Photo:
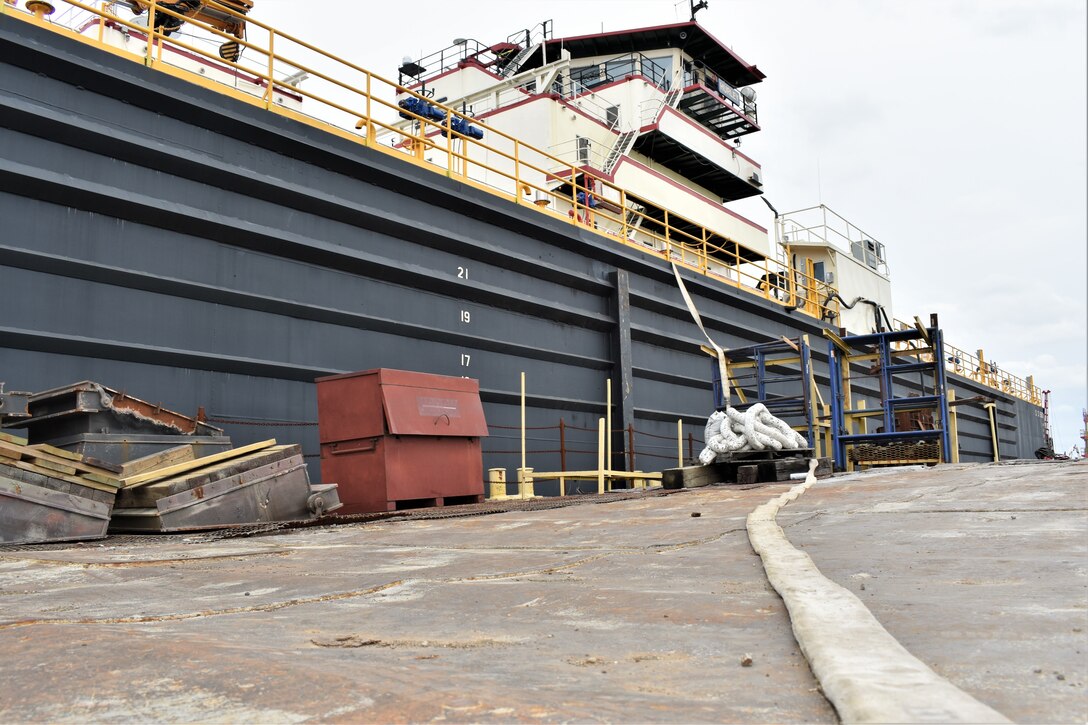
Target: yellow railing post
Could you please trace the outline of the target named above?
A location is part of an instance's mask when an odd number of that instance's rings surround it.
[[[814,261],[810,258],[806,258],[805,282],[806,292],[806,301],[805,308],[811,316],[819,317],[819,309],[820,304],[815,278],[815,272]],[[842,327],[842,320],[838,322]]]
[[[453,168],[455,162],[453,152],[453,147],[455,142],[452,131],[452,114],[447,113],[445,121],[446,126],[445,130],[446,134],[447,158],[447,176],[450,177],[455,173]]]
[[[571,220],[573,224],[578,225],[580,213],[579,209],[578,196],[577,176],[576,167],[572,166],[570,167],[571,171],[571,177],[570,175],[572,191],[573,213]]]
[[[996,403],[985,403],[983,407],[988,411],[990,429],[991,431],[991,438],[993,453],[993,462],[1000,462],[999,438],[998,438],[996,420]]]
[[[368,70],[367,75],[367,146],[373,146],[379,141],[374,136],[378,135],[378,128],[374,128],[374,115],[370,105],[371,98],[370,83],[371,74]]]
[[[611,473],[613,462],[612,439],[612,381],[610,377],[606,382],[606,459],[607,471]]]
[[[597,469],[598,489],[598,494],[605,494],[605,437],[606,421],[604,417],[598,419],[598,465]]]
[[[671,235],[671,225],[669,217],[669,211],[665,209],[663,218],[664,222],[666,257],[667,258],[671,259],[672,246]],[[683,261],[683,256],[681,253],[681,261]]]
[[[622,235],[625,241],[630,239],[630,233],[628,227],[628,211],[626,193],[625,189],[620,189],[620,202],[622,218]]]
[[[682,419],[678,419],[677,424],[677,433],[678,455],[678,467],[683,467],[683,424]]]
[[[521,456],[521,468],[525,468],[527,464],[526,459],[526,373],[521,371],[520,380],[520,434]]]
[[[521,172],[520,152],[520,142],[515,138],[513,142],[514,152],[514,159],[515,203],[521,204],[522,188],[520,170]]]
[[[947,397],[949,405],[949,437],[951,449],[949,452],[949,462],[954,463],[960,463],[958,435],[958,423],[957,410],[954,404],[956,397],[955,390],[950,387],[947,391]]]
[[[266,97],[266,108],[271,108],[274,96],[274,66],[275,52],[274,48],[275,44],[275,32],[273,28],[269,32],[269,46],[267,50],[268,63],[267,64],[267,81],[268,85]]]
[[[153,46],[155,34],[155,19],[157,8],[157,0],[151,0],[149,5],[148,14],[147,37],[147,43],[145,59],[145,65],[149,66],[153,65]]]

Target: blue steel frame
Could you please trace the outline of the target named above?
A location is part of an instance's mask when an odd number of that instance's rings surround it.
[[[847,403],[845,396],[844,373],[848,375],[852,356],[844,354],[834,341],[829,343],[829,369],[830,377],[833,448],[836,468],[846,469],[846,449],[848,445],[916,440],[939,439],[941,446],[941,460],[946,463],[951,461],[951,443],[947,394],[947,379],[944,364],[943,332],[937,326],[926,329],[932,351],[932,362],[919,361],[906,363],[894,363],[896,355],[903,356],[904,352],[895,353],[891,343],[926,339],[921,330],[914,329],[843,337],[842,341],[847,347],[857,350],[867,346],[874,346],[879,357],[881,382],[881,404],[884,433],[849,434],[846,428]],[[897,431],[895,425],[895,411],[914,409],[935,409],[940,425],[938,430]],[[895,397],[896,375],[911,372],[932,373],[934,394],[909,397]]]
[[[811,347],[802,336],[790,341],[776,341],[725,351],[730,362],[755,362],[754,374],[743,379],[755,379],[756,398],[734,406],[740,411],[758,403],[763,403],[771,413],[779,417],[792,416],[802,416],[809,446],[815,446],[812,404]],[[719,366],[716,360],[712,362],[713,397],[715,408],[720,410],[725,408]],[[800,396],[770,396],[767,386],[794,381],[800,382]],[[768,375],[768,368],[777,365],[796,365],[797,363],[784,363],[780,360],[799,357],[799,373],[787,375]]]

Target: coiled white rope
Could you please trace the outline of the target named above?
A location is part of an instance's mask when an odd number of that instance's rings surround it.
[[[807,448],[808,443],[804,436],[790,428],[785,422],[771,414],[764,404],[758,402],[742,413],[731,407],[724,411],[716,411],[709,417],[704,433],[705,447],[698,457],[703,466],[714,462],[718,454],[738,452]]]
[[[725,412],[717,411],[710,416],[705,431],[706,448],[699,455],[699,461],[705,465],[713,462],[719,453],[807,448],[808,444],[805,438],[769,412],[764,404],[758,403],[742,413],[728,406]],[[724,349],[711,338],[693,301],[686,288],[677,266],[673,262],[672,269],[679,289],[693,320],[716,353],[721,381],[722,399],[728,404],[730,400],[730,385],[727,360]]]

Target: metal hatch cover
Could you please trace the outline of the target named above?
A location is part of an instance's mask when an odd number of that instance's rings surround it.
[[[474,390],[453,390],[436,387],[422,387],[382,384],[381,391],[389,434],[398,435],[484,437],[489,434],[478,392]]]

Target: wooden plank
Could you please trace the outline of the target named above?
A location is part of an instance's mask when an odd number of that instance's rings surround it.
[[[95,474],[116,480],[116,475],[112,475],[110,471],[67,459],[54,456],[50,454],[29,447],[24,450],[24,457],[40,463],[45,462],[69,467],[81,474],[86,473]]]
[[[931,343],[930,337],[927,329],[918,316],[914,316],[915,327],[921,335],[927,345]]]
[[[69,475],[80,474],[94,474],[116,480],[111,471],[91,466],[83,462],[81,456],[79,461],[66,457],[58,456],[48,452],[44,448],[27,446],[16,444],[4,445],[4,457],[9,458],[17,457],[32,461],[47,469],[53,470]],[[64,451],[67,456],[75,455]]]
[[[83,457],[78,454],[59,448],[46,444],[37,444],[28,446],[30,449],[51,455],[56,457],[78,462],[83,462]]]
[[[276,445],[275,438],[186,462],[181,463],[121,479],[123,486],[128,487],[145,485],[152,482],[175,476],[202,468],[212,464],[240,457],[256,451],[262,450]]]
[[[0,456],[10,459],[17,460],[21,460],[23,456],[22,449],[14,446],[5,444],[4,442],[0,442]]]
[[[118,498],[118,505],[125,507],[155,506],[161,498],[192,490],[197,487],[204,486],[231,476],[296,455],[302,455],[301,446],[296,445],[274,446],[239,457],[207,466],[203,468],[146,484],[122,489]]]
[[[104,476],[99,474],[85,473],[77,474],[79,478],[89,480],[101,484],[109,486],[113,489],[120,488],[121,484],[119,479],[113,476]]]
[[[39,475],[57,479],[77,485],[112,493],[117,491],[117,485],[109,485],[69,475],[43,468],[25,461],[16,461],[9,464],[12,466],[28,472],[35,473]]]
[[[678,468],[667,469],[661,472],[663,487],[667,489],[692,488],[707,486],[713,484],[726,482],[729,471],[733,466],[726,464],[713,463],[709,465],[690,466]]]
[[[74,465],[83,472],[95,475],[104,475],[110,473],[120,473],[120,466],[46,444],[34,444],[26,447],[32,450],[48,455],[57,459],[73,462],[67,465]],[[112,477],[113,481],[117,479],[116,475]],[[95,473],[101,470],[101,474]]]
[[[124,463],[121,467],[121,478],[132,477],[150,471],[190,461],[195,460],[195,452],[191,444],[185,444]]]
[[[827,328],[824,328],[821,333],[830,340],[838,348],[846,355],[849,356],[851,352],[851,348],[836,334]]]
[[[0,432],[0,441],[20,446],[26,446],[28,442],[27,440],[7,433]]]
[[[34,458],[30,460],[36,465],[45,469],[59,472],[66,475],[74,476],[77,472],[76,468],[53,461],[54,460]]]

